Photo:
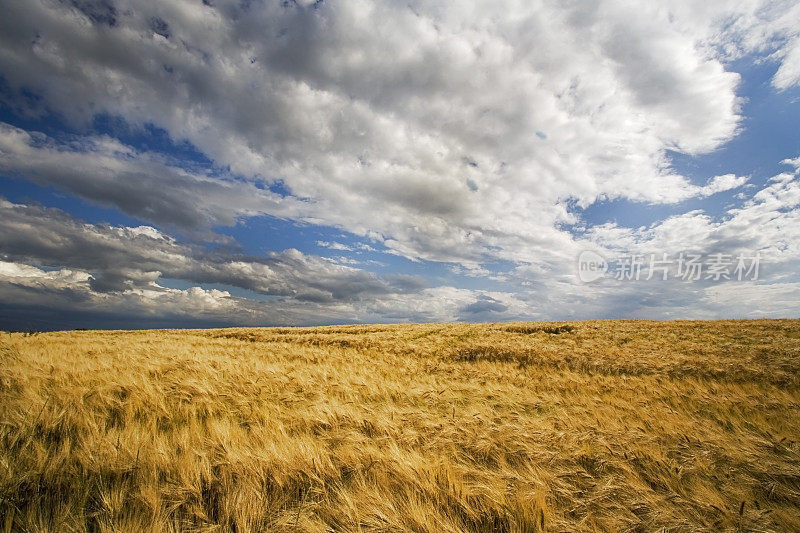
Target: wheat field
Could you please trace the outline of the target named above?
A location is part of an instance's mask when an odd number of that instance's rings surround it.
[[[794,320],[700,322],[599,321],[546,323],[417,325],[133,331],[83,331],[0,335],[0,530],[40,532],[291,531],[539,532],[551,531],[800,531],[800,321]]]

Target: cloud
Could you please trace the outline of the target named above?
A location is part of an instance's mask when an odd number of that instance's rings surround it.
[[[210,251],[196,245],[180,243],[174,238],[150,226],[129,227],[86,223],[58,210],[0,200],[0,297],[4,310],[0,317],[3,327],[58,327],[73,326],[132,327],[136,326],[161,327],[172,324],[204,326],[239,324],[263,325],[278,324],[315,324],[337,322],[432,321],[456,321],[464,307],[478,298],[501,302],[515,317],[526,312],[523,304],[512,295],[442,286],[429,288],[420,276],[398,274],[378,275],[289,249],[264,258]],[[165,285],[167,279],[206,285],[223,284],[230,290],[194,286],[179,290]],[[233,288],[246,289],[266,298],[233,295]]]
[[[208,250],[198,245],[186,244],[150,226],[130,227],[86,223],[56,209],[0,201],[0,301],[5,309],[0,318],[5,327],[102,325],[106,327],[253,324],[313,324],[339,322],[476,321],[589,318],[594,316],[656,318],[699,318],[777,316],[800,312],[796,299],[800,236],[793,228],[800,228],[800,175],[786,172],[772,177],[767,184],[723,218],[716,219],[701,211],[690,211],[644,228],[624,228],[611,224],[595,227],[575,239],[572,248],[546,262],[521,263],[497,278],[505,290],[478,290],[444,286],[429,287],[421,277],[394,274],[381,276],[293,250],[273,253],[265,258]],[[757,281],[732,280],[687,282],[681,280],[621,281],[606,278],[591,284],[578,283],[572,249],[579,247],[592,248],[610,257],[616,254],[676,253],[689,250],[734,255],[739,252],[762,253],[761,275]],[[203,285],[179,289],[167,287],[165,279]],[[233,288],[246,289],[263,297],[233,295]],[[207,287],[219,283],[230,289]],[[736,294],[747,296],[734,303]]]
[[[702,187],[695,196],[701,197],[708,196],[737,188],[745,184],[750,179],[746,176],[737,176],[733,174],[728,174],[724,175],[716,176],[710,180],[708,184]]]
[[[8,175],[18,176],[39,184],[51,185],[104,206],[112,206],[129,215],[158,224],[189,230],[200,230],[222,225],[231,226],[239,219],[262,214],[300,218],[303,203],[291,197],[286,198],[250,183],[235,179],[223,179],[207,174],[185,170],[178,163],[156,153],[140,152],[107,136],[74,137],[67,142],[59,142],[40,133],[31,132],[0,122],[0,171]]]
[[[508,306],[503,304],[495,299],[487,296],[481,296],[475,301],[461,308],[460,311],[462,314],[463,320],[477,320],[479,317],[490,316],[497,313],[502,313],[508,310]]]
[[[800,260],[800,179],[800,171],[796,168],[793,173],[781,173],[769,179],[764,187],[754,193],[739,206],[731,208],[721,217],[715,218],[702,211],[697,210],[669,217],[650,226],[636,229],[620,227],[613,223],[593,227],[587,231],[587,239],[604,247],[608,252],[641,253],[675,253],[692,250],[707,253],[723,252],[732,254],[742,252],[761,252],[765,260],[773,265]],[[711,190],[720,187],[728,188],[735,183],[744,182],[739,177],[723,176],[713,180],[708,186]],[[792,159],[783,162],[791,164]]]
[[[143,317],[197,317],[197,321],[253,323],[585,317],[608,313],[624,316],[667,316],[689,307],[701,317],[724,313],[730,288],[602,283],[586,286],[575,282],[574,261],[583,248],[605,253],[702,250],[761,250],[771,265],[768,295],[753,308],[770,312],[795,292],[791,271],[797,265],[798,189],[796,173],[779,174],[753,195],[745,187],[737,207],[718,217],[698,208],[637,229],[610,223],[583,230],[579,210],[604,199],[672,205],[743,187],[749,177],[730,174],[690,180],[671,167],[671,152],[695,155],[716,150],[738,134],[742,124],[739,74],[729,71],[731,61],[752,53],[777,65],[772,85],[782,91],[800,84],[797,2],[764,2],[759,0],[639,2],[379,2],[356,0],[349,3],[117,0],[7,2],[0,23],[0,96],[14,116],[37,119],[43,130],[0,123],[0,172],[117,209],[143,222],[139,227],[88,224],[65,213],[33,205],[0,203],[0,279],[5,303],[40,302],[41,307]],[[336,228],[373,244],[318,241],[320,248],[352,253],[381,251],[414,260],[448,262],[453,275],[496,282],[497,291],[435,286],[418,277],[372,274],[352,257],[324,258],[289,249],[257,257],[202,246],[220,237],[214,230],[261,214]],[[169,138],[161,150],[96,132],[96,123],[110,118],[138,136],[161,128]],[[201,156],[181,157],[182,143],[189,143]],[[46,128],[51,118],[70,132],[58,134]],[[509,263],[508,272],[492,272],[489,264]],[[170,280],[204,287],[169,288]]]
[[[775,175],[759,188],[748,189],[742,202],[716,217],[700,209],[688,211],[642,227],[630,228],[611,223],[593,226],[575,235],[575,243],[581,250],[591,250],[610,260],[626,259],[636,254],[643,263],[642,276],[638,281],[613,279],[614,272],[592,283],[579,283],[577,276],[577,253],[559,262],[519,264],[501,277],[505,283],[516,288],[514,292],[530,314],[543,313],[550,318],[633,317],[659,319],[674,318],[773,317],[798,315],[800,308],[796,295],[800,262],[800,174],[796,165],[794,171]],[[700,281],[687,281],[676,277],[677,259],[681,253],[698,253],[706,263],[714,254],[724,254],[730,261],[731,279],[706,279],[708,271],[704,269]],[[748,268],[757,253],[760,257],[759,274],[756,280],[747,277],[741,282],[734,273],[739,255],[744,256]],[[666,254],[671,262],[669,279],[662,282],[660,272],[650,280],[646,279],[651,253],[658,261]],[[710,181],[708,191],[744,183],[744,178],[725,176]],[[785,160],[786,164],[793,165],[793,160]]]
[[[363,298],[372,298],[389,293],[420,289],[414,278],[392,277],[383,279],[369,272],[333,263],[322,258],[303,254],[293,249],[275,252],[264,258],[210,251],[196,245],[183,244],[152,227],[131,227],[84,223],[59,210],[11,203],[0,199],[0,256],[9,261],[38,264],[45,267],[78,269],[92,273],[88,281],[94,292],[109,292],[151,288],[159,277],[198,283],[215,283],[237,287],[270,296],[288,297],[300,301],[319,302],[354,301]]]
[[[319,246],[327,248],[332,250],[343,251],[354,251],[353,247],[334,241],[335,242],[322,241],[318,241],[315,243]]]
[[[448,288],[428,289],[420,276],[391,274],[384,277],[290,249],[261,258],[206,250],[196,245],[184,244],[150,226],[130,227],[86,223],[56,209],[17,204],[0,199],[0,301],[5,309],[0,318],[3,327],[51,327],[77,326],[128,327],[136,326],[249,324],[254,325],[378,321],[388,315],[408,320],[452,320],[459,303],[437,301],[435,294]],[[164,285],[166,279],[201,284],[217,284],[249,290],[267,298],[258,298],[251,294],[236,297],[230,291],[196,286],[178,290]]]
[[[512,295],[490,294],[451,287],[437,287],[406,294],[392,293],[380,298],[357,301],[318,303],[287,298],[266,302],[234,296],[227,291],[197,287],[174,289],[154,284],[112,292],[99,292],[92,290],[90,273],[65,269],[47,271],[30,265],[0,261],[0,327],[15,329],[90,327],[121,328],[146,327],[217,327],[229,325],[311,325],[337,323],[394,322],[441,322],[459,320],[461,310],[468,302],[477,298],[503,297],[514,302],[517,312],[523,304]]]
[[[800,169],[800,157],[798,157],[793,159],[789,158],[786,159],[780,162],[783,164],[788,165],[795,167],[795,169]]]
[[[161,287],[156,284],[112,292],[100,292],[93,290],[90,273],[66,269],[47,271],[29,265],[0,261],[0,299],[3,303],[3,310],[0,314],[0,323],[4,328],[19,329],[86,327],[165,327],[171,325],[216,326],[245,323],[249,324],[266,323],[277,318],[257,308],[251,300],[232,297],[228,292],[215,289],[205,290],[199,287],[180,290]],[[287,321],[298,317],[287,314]]]
[[[739,124],[738,78],[709,49],[722,21],[650,3],[546,4],[476,2],[468,5],[440,2],[403,4],[371,2],[304,4],[269,2],[142,2],[27,2],[10,4],[0,24],[0,70],[10,91],[31,91],[37,96],[28,112],[55,111],[80,130],[100,114],[119,117],[134,127],[152,124],[165,130],[175,142],[187,141],[234,178],[186,169],[185,165],[92,136],[75,140],[72,147],[6,127],[5,171],[58,187],[156,224],[196,227],[233,224],[239,218],[263,213],[331,226],[380,241],[393,252],[412,259],[474,263],[489,259],[530,260],[571,240],[559,227],[572,219],[564,202],[585,206],[605,197],[647,202],[675,202],[705,192],[669,168],[667,149],[696,154],[714,149],[736,134]],[[279,181],[288,194],[283,197],[255,185]]]
[[[747,18],[745,23],[740,22],[740,26],[746,26],[739,32],[744,34],[744,40],[747,51],[772,51],[770,58],[778,63],[778,68],[771,81],[773,86],[780,90],[784,90],[800,85],[800,25],[796,24],[800,16],[800,6],[795,2],[785,0],[776,2],[766,2],[760,5],[753,15]]]
[[[610,223],[590,228],[584,235],[586,247],[610,259],[640,257],[646,273],[652,253],[658,261],[668,254],[670,272],[669,281],[661,281],[658,275],[652,280],[629,281],[604,278],[599,282],[578,287],[553,275],[546,286],[537,286],[539,298],[551,298],[550,305],[571,305],[587,317],[595,313],[609,317],[678,318],[762,317],[793,316],[800,312],[796,296],[800,261],[800,174],[796,166],[794,172],[775,175],[760,189],[753,192],[740,204],[716,218],[698,209],[670,217],[646,227],[626,228]],[[682,252],[700,254],[704,263],[716,254],[722,254],[729,262],[730,281],[708,279],[709,271],[704,269],[700,281],[686,281],[676,277],[677,259]],[[758,278],[740,282],[734,272],[740,255],[744,258],[748,268],[756,255],[760,256]],[[542,278],[541,274],[522,266],[512,273],[512,278]],[[724,177],[724,186],[734,182],[732,178]]]

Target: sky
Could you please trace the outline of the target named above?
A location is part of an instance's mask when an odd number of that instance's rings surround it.
[[[670,319],[798,317],[800,305],[800,2],[760,0],[568,1],[170,0],[0,0],[0,329],[133,328],[635,318]]]

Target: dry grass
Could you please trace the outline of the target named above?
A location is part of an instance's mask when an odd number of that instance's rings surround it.
[[[521,531],[800,531],[800,321],[672,322],[612,321],[547,324],[435,325],[127,332],[67,332],[30,335],[0,333],[0,531]]]

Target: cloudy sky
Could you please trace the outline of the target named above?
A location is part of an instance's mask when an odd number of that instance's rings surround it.
[[[800,2],[749,0],[634,2],[563,1],[173,0],[0,0],[0,327],[8,329],[109,328],[426,321],[500,321],[636,317],[659,318],[789,317],[800,313]],[[595,280],[582,278],[580,256],[604,266]],[[687,276],[686,258],[700,267]]]

